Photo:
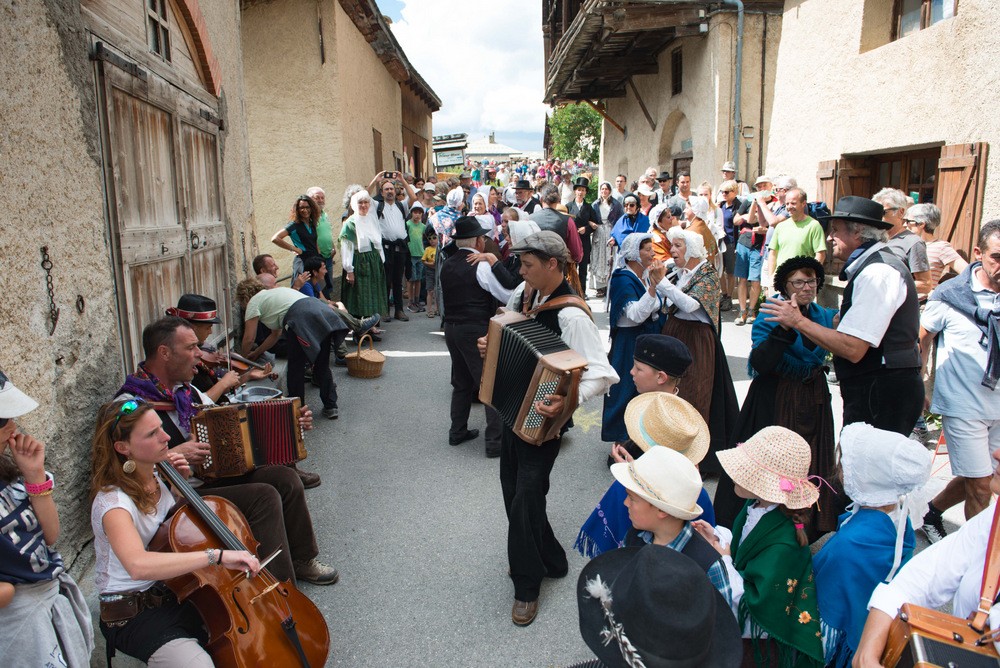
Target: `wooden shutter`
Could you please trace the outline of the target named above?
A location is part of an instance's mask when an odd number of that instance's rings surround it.
[[[375,173],[377,174],[383,171],[382,136],[381,132],[373,128],[374,161]]]
[[[837,188],[838,160],[833,160],[819,162],[817,174],[817,188],[813,201],[825,202],[832,212],[835,206],[837,198]],[[833,260],[832,247],[828,239],[827,242],[825,266],[826,272],[834,274],[839,273],[842,262]]]
[[[829,203],[832,207],[841,197],[850,196],[872,197],[871,167],[870,158],[843,158],[838,161],[836,184],[837,195],[833,202]]]
[[[976,243],[981,220],[988,143],[973,143],[943,146],[941,150],[941,156],[938,162],[936,202],[943,214],[937,237],[950,242],[955,249],[967,259],[971,257],[972,250]]]

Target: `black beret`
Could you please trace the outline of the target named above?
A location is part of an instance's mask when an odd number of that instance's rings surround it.
[[[637,337],[634,359],[675,377],[683,376],[693,361],[691,354],[687,346],[679,340],[671,336],[656,334],[647,334]]]

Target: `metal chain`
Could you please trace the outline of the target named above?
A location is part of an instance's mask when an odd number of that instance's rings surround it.
[[[240,232],[242,254],[243,258],[242,263],[243,274],[246,275],[248,267],[248,261],[246,247],[246,235],[244,230]]]
[[[56,306],[52,273],[53,264],[48,254],[48,247],[44,245],[41,249],[42,259],[41,266],[46,273],[46,282],[49,301],[49,316],[50,320],[49,333],[50,337],[54,333],[59,316],[60,309]]]

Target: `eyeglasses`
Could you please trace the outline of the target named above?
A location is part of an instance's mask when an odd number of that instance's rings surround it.
[[[774,192],[785,192],[789,189],[785,188],[782,188],[776,187],[772,190],[774,190]]]
[[[145,403],[144,399],[138,398],[125,401],[119,406],[119,410],[111,429],[111,433],[114,433],[121,418],[125,415],[129,415],[136,411],[141,404]]]
[[[807,286],[816,286],[818,282],[816,278],[810,279],[803,279],[789,280],[787,283],[796,289],[800,289]]]
[[[923,222],[911,219],[908,219],[904,218],[903,220],[904,224],[908,226],[912,226],[924,224]]]
[[[628,202],[623,205],[625,208],[632,207],[637,207],[637,204],[634,202]]]

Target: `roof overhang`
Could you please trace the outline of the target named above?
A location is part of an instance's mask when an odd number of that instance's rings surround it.
[[[434,113],[442,107],[442,101],[419,74],[408,60],[403,50],[395,38],[388,24],[376,5],[375,0],[339,0],[342,7],[394,79],[417,95]]]

